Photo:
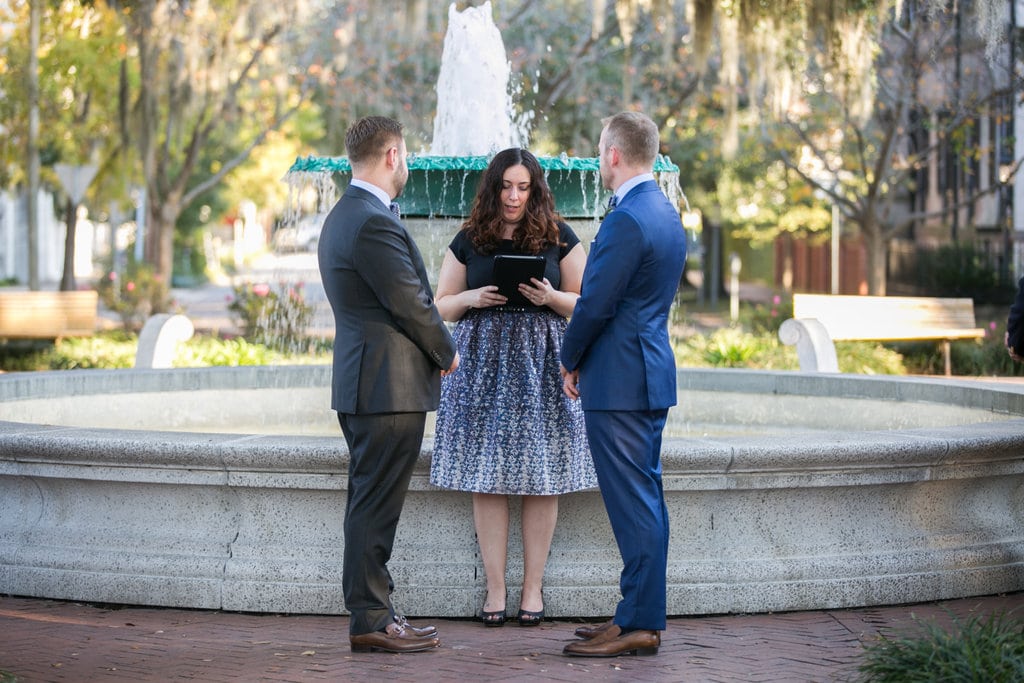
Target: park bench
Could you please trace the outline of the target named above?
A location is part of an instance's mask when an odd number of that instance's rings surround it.
[[[0,292],[0,339],[14,340],[31,339],[54,339],[70,336],[86,336],[94,334],[96,330],[98,295],[95,290],[77,291],[33,291],[9,290]]]
[[[793,318],[783,322],[778,334],[784,344],[796,346],[801,371],[813,372],[839,372],[834,341],[913,341],[934,340],[942,344],[946,375],[951,376],[950,345],[954,340],[977,339],[985,337],[985,330],[976,326],[973,301],[969,298],[896,297],[793,294]]]

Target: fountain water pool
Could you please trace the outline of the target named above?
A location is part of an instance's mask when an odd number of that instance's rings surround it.
[[[978,382],[721,370],[680,370],[680,399],[663,450],[664,480],[671,521],[668,610],[672,614],[774,611],[913,602],[1020,590],[1024,580],[1024,391]],[[80,600],[268,612],[340,613],[342,526],[347,463],[343,440],[334,435],[260,433],[249,425],[317,424],[337,426],[325,405],[331,369],[320,366],[15,373],[0,378],[0,593]],[[398,604],[410,615],[473,616],[485,589],[472,524],[470,496],[429,486],[429,438],[414,477],[391,564]],[[546,578],[546,607],[551,616],[600,616],[617,600],[619,562],[599,493],[591,491],[564,496]],[[513,540],[510,572],[520,571]]]

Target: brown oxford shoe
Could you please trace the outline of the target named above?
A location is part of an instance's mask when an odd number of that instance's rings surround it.
[[[427,625],[419,627],[412,626],[408,621],[404,615],[395,615],[395,621],[397,624],[405,629],[410,631],[415,635],[419,637],[431,637],[436,636],[438,632],[436,627],[433,625]]]
[[[596,636],[589,640],[570,643],[563,649],[563,654],[571,656],[590,657],[615,657],[626,654],[642,656],[656,655],[660,646],[660,635],[657,631],[649,630],[638,630],[623,634],[620,627],[613,624]]]
[[[425,637],[415,635],[412,631],[397,624],[393,623],[387,625],[385,631],[377,631],[364,634],[350,635],[350,644],[352,652],[364,652],[379,651],[397,653],[417,652],[436,648],[441,644],[437,635]]]
[[[613,625],[613,620],[609,620],[600,624],[584,625],[577,628],[574,632],[576,636],[585,640],[590,640],[601,634]]]

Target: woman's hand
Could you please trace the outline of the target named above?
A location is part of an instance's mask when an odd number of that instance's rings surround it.
[[[476,308],[478,309],[491,307],[507,303],[507,298],[498,293],[498,287],[494,285],[488,285],[477,289],[467,290],[461,294],[462,303],[469,308]]]
[[[541,281],[535,278],[531,278],[531,283],[520,283],[518,287],[520,293],[529,301],[533,304],[539,306],[545,306],[550,304],[552,295],[555,291],[546,277]]]

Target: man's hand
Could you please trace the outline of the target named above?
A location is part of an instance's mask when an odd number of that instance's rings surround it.
[[[1009,340],[1009,336],[1008,331],[1004,338],[1004,343],[1007,349],[1009,356],[1014,360],[1020,362],[1024,362],[1024,358],[1017,354],[1014,350],[1010,345]]]
[[[441,370],[441,378],[453,373],[458,367],[460,362],[460,357],[457,351],[451,365],[447,370]]]
[[[563,379],[563,391],[567,397],[573,400],[578,400],[580,396],[578,385],[578,370],[568,371],[564,366],[560,365],[560,373]]]

